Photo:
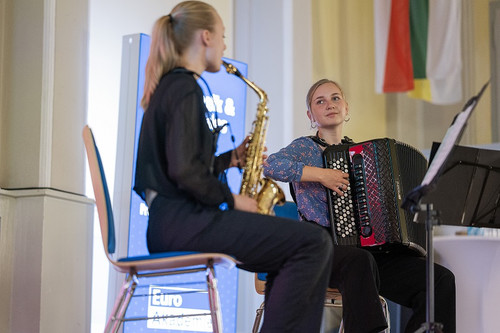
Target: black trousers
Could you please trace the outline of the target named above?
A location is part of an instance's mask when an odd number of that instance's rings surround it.
[[[394,302],[412,309],[413,313],[408,322],[405,332],[414,332],[419,329],[426,320],[426,265],[425,258],[421,257],[416,257],[396,253],[392,254],[378,254],[374,255],[378,268],[380,279],[380,294]],[[435,312],[435,322],[443,324],[443,332],[448,333],[454,333],[456,330],[456,297],[455,276],[450,270],[438,264],[434,264]]]
[[[346,333],[358,333],[379,332],[385,328],[386,324],[378,296],[379,294],[392,301],[412,309],[413,313],[407,325],[405,332],[416,332],[426,320],[426,269],[425,258],[412,256],[407,253],[381,253],[373,254],[364,249],[348,246],[334,246],[334,258],[329,286],[339,289],[343,296],[343,317]],[[456,329],[455,324],[456,320],[455,315],[456,304],[455,299],[455,282],[453,273],[442,266],[435,264],[435,321],[444,325],[443,330],[447,333],[454,333]]]
[[[333,247],[329,233],[320,226],[287,219],[232,210],[222,212],[215,209],[208,209],[185,200],[176,201],[158,196],[153,202],[149,210],[148,239],[149,252],[180,251],[218,252],[229,254],[242,263],[239,267],[252,272],[267,272],[265,314],[261,332],[265,333],[274,332],[278,333],[289,332],[319,332],[323,310],[324,299],[332,264]]]

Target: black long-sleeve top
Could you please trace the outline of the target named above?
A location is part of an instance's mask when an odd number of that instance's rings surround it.
[[[135,183],[134,189],[144,200],[146,188],[156,191],[159,195],[176,200],[185,200],[194,201],[204,206],[216,207],[225,202],[229,208],[233,208],[234,202],[230,189],[226,184],[219,181],[218,174],[229,166],[231,155],[230,151],[214,158],[216,147],[214,140],[214,135],[207,124],[206,115],[207,110],[203,101],[203,94],[192,72],[179,68],[173,70],[162,77],[151,99],[143,118],[137,156]],[[210,166],[214,164],[212,173]]]

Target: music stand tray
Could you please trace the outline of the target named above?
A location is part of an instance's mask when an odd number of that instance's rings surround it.
[[[435,189],[422,198],[422,203],[433,203],[439,208],[441,224],[466,227],[470,226],[477,227],[500,228],[500,151],[461,146],[455,146],[445,164],[442,173],[436,183]],[[441,143],[433,143],[430,158],[431,162]]]

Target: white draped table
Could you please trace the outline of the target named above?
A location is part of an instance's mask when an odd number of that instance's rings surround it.
[[[455,274],[457,291],[457,333],[500,333],[500,238],[496,237],[476,236],[434,236],[435,261],[452,270]]]

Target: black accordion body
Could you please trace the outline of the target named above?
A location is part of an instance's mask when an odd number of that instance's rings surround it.
[[[410,146],[392,139],[384,138],[353,144],[347,144],[328,146],[323,153],[325,167],[341,170],[349,174],[350,185],[344,195],[340,196],[332,190],[327,190],[328,205],[333,238],[336,244],[358,246],[373,251],[413,250],[414,254],[425,255],[425,224],[413,222],[413,214],[401,208],[405,194],[420,184],[425,175],[427,168],[427,161],[421,152]]]

